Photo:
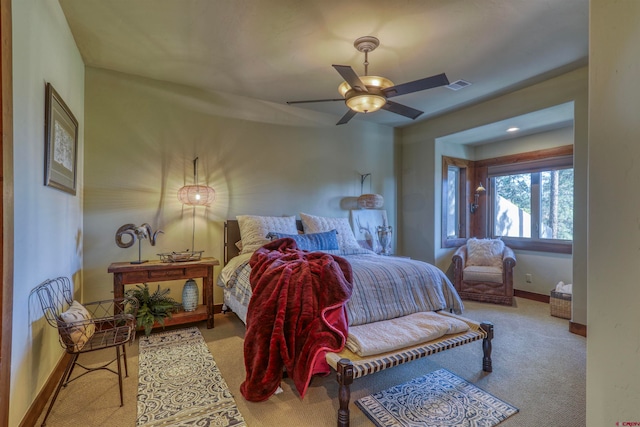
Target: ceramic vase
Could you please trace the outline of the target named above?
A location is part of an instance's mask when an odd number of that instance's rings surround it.
[[[197,284],[194,279],[188,279],[185,283],[183,288],[182,295],[182,303],[184,311],[190,312],[191,311],[195,311],[197,307],[199,298],[199,292]]]

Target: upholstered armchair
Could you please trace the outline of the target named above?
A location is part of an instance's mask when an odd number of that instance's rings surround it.
[[[513,269],[516,264],[516,260],[513,250],[507,246],[499,239],[473,239],[468,239],[467,244],[459,247],[453,255],[454,273],[454,285],[460,296],[464,299],[508,305],[513,305]]]

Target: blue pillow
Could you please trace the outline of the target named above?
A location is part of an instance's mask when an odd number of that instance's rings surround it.
[[[337,231],[335,230],[325,232],[304,234],[294,234],[296,235],[273,232],[268,233],[266,237],[273,241],[274,240],[282,238],[292,238],[296,243],[299,249],[309,251],[334,250],[338,250],[339,246],[337,238]]]

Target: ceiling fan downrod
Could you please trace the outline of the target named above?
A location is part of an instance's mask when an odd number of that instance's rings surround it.
[[[354,47],[359,51],[365,53],[365,59],[364,63],[365,71],[364,75],[368,77],[368,64],[369,66],[368,57],[368,53],[376,49],[380,45],[379,39],[373,36],[364,36],[359,38],[354,41]]]

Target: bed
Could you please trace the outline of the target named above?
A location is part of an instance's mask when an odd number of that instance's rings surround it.
[[[336,373],[339,389],[338,427],[349,426],[350,385],[354,379],[445,350],[482,339],[483,359],[483,371],[491,372],[491,340],[493,336],[493,326],[488,322],[479,323],[461,316],[463,304],[452,284],[440,270],[429,264],[401,257],[388,257],[353,247],[344,247],[341,241],[340,249],[323,251],[348,260],[353,273],[353,293],[348,301],[344,304],[349,324],[349,336],[346,347],[338,352],[327,352],[324,356],[326,362]],[[249,304],[252,295],[249,277],[251,269],[249,263],[252,253],[241,253],[238,243],[242,241],[238,220],[228,220],[225,224],[224,266],[217,283],[223,288],[224,300],[223,310],[233,311],[246,325]],[[411,338],[405,342],[392,322],[399,322],[402,329],[422,321],[411,316],[436,316],[446,323],[467,326],[427,341]],[[389,335],[401,341],[389,347],[383,339],[380,346],[364,338],[352,338],[351,331],[384,331],[388,329]],[[303,229],[301,221],[297,220],[294,228],[301,234]],[[351,231],[341,230],[342,239]],[[328,227],[336,224],[323,224]]]

